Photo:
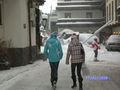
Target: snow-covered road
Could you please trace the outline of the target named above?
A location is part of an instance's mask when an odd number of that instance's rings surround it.
[[[0,90],[52,90],[50,82],[50,70],[49,66],[48,61],[44,61],[40,60],[34,63],[35,64],[20,67],[12,68],[11,70],[1,71],[0,72]],[[108,76],[109,78],[109,80],[90,80],[86,79],[86,76],[84,76],[84,90],[108,90],[106,89],[113,90],[120,90],[120,82],[119,84],[120,78],[119,80],[120,72],[120,52],[108,52],[101,44],[101,50],[99,51],[99,55],[98,60],[99,58],[100,62],[93,62],[93,58],[94,54],[92,48],[85,46],[84,46],[86,54],[86,64],[90,72],[89,76]],[[70,87],[72,83],[71,78],[70,69],[70,65],[65,65],[65,63],[67,44],[62,46],[63,48],[64,55],[63,58],[60,63],[59,70],[59,78],[57,86],[57,90],[72,90]],[[77,90],[78,88],[74,89]]]

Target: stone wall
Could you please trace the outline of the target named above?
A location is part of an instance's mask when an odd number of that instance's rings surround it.
[[[9,55],[9,59],[12,67],[19,66],[21,66],[29,64],[31,60],[34,61],[37,59],[37,48],[38,47],[34,46],[32,48],[32,60],[30,56],[30,51],[29,47],[23,48],[10,48],[8,49]]]

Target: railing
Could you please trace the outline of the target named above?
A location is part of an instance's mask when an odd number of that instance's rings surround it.
[[[105,18],[61,18],[57,20],[59,21],[57,22],[87,22],[91,21],[94,22],[98,22],[105,21]]]
[[[56,9],[59,10],[88,10],[97,9],[101,9],[102,6],[100,5],[65,5],[63,6],[57,6]]]
[[[103,3],[102,1],[69,1],[63,2],[65,1],[60,1],[56,4],[61,5],[81,5],[79,4],[84,5],[99,5]]]

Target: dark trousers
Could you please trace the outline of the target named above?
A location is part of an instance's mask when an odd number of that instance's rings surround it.
[[[77,66],[77,75],[79,80],[82,81],[83,79],[81,73],[81,71],[82,63],[73,63],[72,62],[71,67],[72,78],[76,78],[76,75],[75,72]]]
[[[58,70],[59,62],[49,62],[51,70],[51,82],[55,81],[53,80],[57,81],[58,77]]]
[[[97,58],[98,54],[98,50],[96,50],[98,49],[94,50],[95,55],[93,56]]]

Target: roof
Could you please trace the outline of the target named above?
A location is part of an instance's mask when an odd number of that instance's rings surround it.
[[[65,5],[63,6],[56,6],[59,7],[99,7],[101,5]]]

